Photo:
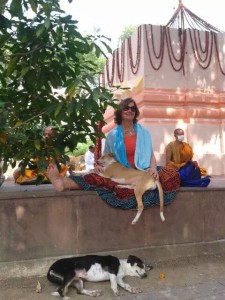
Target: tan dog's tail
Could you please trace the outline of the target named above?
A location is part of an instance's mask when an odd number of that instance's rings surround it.
[[[155,182],[158,188],[159,193],[160,207],[160,216],[162,221],[164,222],[165,220],[164,213],[163,215],[164,200],[164,196],[161,184],[159,181],[160,180],[156,180]]]

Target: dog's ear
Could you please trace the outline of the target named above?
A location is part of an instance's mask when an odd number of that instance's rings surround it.
[[[133,255],[129,255],[127,261],[129,263],[132,265],[136,264],[143,265],[144,267],[143,261],[139,258],[138,257]]]
[[[147,272],[153,269],[153,266],[147,265],[146,266],[146,272]]]
[[[136,256],[133,255],[129,255],[127,261],[128,263],[133,264],[136,260]]]

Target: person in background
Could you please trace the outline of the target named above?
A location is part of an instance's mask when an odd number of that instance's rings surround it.
[[[95,148],[92,144],[90,147],[89,145],[89,150],[85,153],[84,157],[85,163],[85,170],[88,171],[93,170],[94,168],[94,152]]]
[[[194,153],[193,152],[192,148],[188,143],[184,142],[184,133],[183,129],[179,128],[178,128],[174,130],[174,135],[175,139],[176,140],[169,143],[166,148],[166,166],[169,166],[174,168],[178,170],[187,163],[187,162],[192,161]],[[200,168],[201,174],[202,176],[206,175],[207,172],[206,172],[205,168],[201,167]]]
[[[138,123],[137,118],[139,115],[139,110],[135,101],[131,98],[126,98],[119,103],[119,108],[114,113],[115,118],[114,119],[117,127],[110,131],[106,138],[104,153],[114,153],[118,162],[119,162],[126,167],[131,168],[136,168],[142,170],[146,170],[151,175],[158,179],[159,175],[158,175],[155,156],[153,150],[151,136],[148,130]],[[64,178],[60,175],[56,165],[50,164],[47,172],[48,176],[54,187],[58,191],[82,189],[80,182],[80,176],[76,176],[72,175],[67,178]],[[102,168],[101,166],[97,166],[94,170],[97,174],[101,172]]]
[[[56,128],[51,126],[47,126],[49,127],[44,128],[43,133],[43,139],[47,140],[45,139],[53,138],[56,134]]]
[[[184,133],[183,129],[178,128],[174,130],[174,135],[175,139],[176,140],[169,143],[166,148],[166,165],[169,166],[173,167],[178,169],[187,163],[187,162],[192,160],[193,156],[193,151],[191,147],[188,143],[184,142]]]

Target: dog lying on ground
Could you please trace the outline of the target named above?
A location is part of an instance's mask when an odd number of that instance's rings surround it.
[[[52,293],[52,295],[59,296],[59,295],[65,300],[71,299],[65,295],[67,295],[68,289],[71,286],[77,289],[78,293],[94,297],[98,297],[102,294],[101,290],[90,290],[84,289],[83,280],[96,282],[101,281],[110,280],[111,288],[115,296],[119,296],[118,285],[131,293],[135,294],[141,292],[139,288],[131,286],[123,281],[124,276],[131,276],[141,278],[147,278],[147,271],[152,269],[153,267],[145,265],[141,259],[135,256],[130,255],[127,259],[118,259],[117,257],[109,255],[108,256],[90,255],[79,257],[64,258],[57,261],[50,267],[47,276],[48,280],[53,283],[61,285],[60,286],[57,291]]]
[[[134,193],[137,201],[138,211],[135,217],[132,222],[132,224],[136,224],[141,215],[143,208],[142,196],[146,190],[152,190],[158,187],[160,203],[160,216],[162,221],[166,221],[164,217],[163,212],[164,201],[163,192],[160,182],[153,177],[148,172],[135,169],[127,168],[122,165],[116,161],[114,154],[105,154],[98,160],[98,164],[104,168],[103,172],[99,174],[104,177],[109,178],[113,181],[118,183],[123,186],[134,189]]]

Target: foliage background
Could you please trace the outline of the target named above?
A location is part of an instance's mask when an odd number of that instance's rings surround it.
[[[3,170],[5,172],[10,163],[14,168],[16,161],[21,161],[22,169],[29,166],[31,159],[35,157],[39,158],[38,165],[41,170],[45,170],[49,163],[49,159],[56,163],[60,161],[65,163],[68,158],[65,150],[74,151],[78,143],[86,143],[87,137],[94,143],[98,135],[97,124],[103,121],[103,112],[109,104],[115,107],[110,91],[100,86],[97,79],[101,70],[100,64],[95,63],[104,55],[102,45],[107,53],[111,51],[107,45],[107,38],[99,35],[91,36],[82,36],[78,30],[76,21],[60,9],[59,0],[0,0],[0,94],[0,156],[3,161]],[[58,134],[54,139],[48,142],[44,141],[42,137],[43,127],[54,124],[58,129]],[[28,10],[33,10],[34,17],[29,17]]]

